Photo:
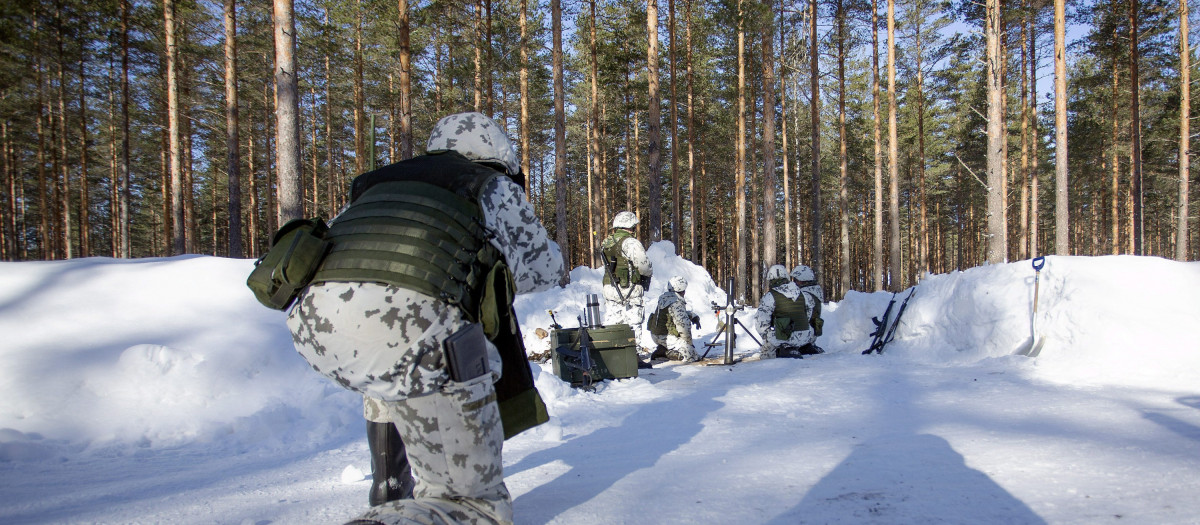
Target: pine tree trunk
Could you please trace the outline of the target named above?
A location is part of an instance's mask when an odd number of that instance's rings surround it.
[[[648,42],[647,57],[648,71],[648,112],[647,129],[648,145],[647,149],[648,169],[647,177],[648,187],[648,224],[649,242],[652,243],[662,239],[661,200],[662,187],[661,183],[661,116],[658,71],[658,21],[657,0],[647,0],[647,20]]]
[[[1110,189],[1111,207],[1110,211],[1111,223],[1111,253],[1115,255],[1119,254],[1121,248],[1119,227],[1120,223],[1120,158],[1118,146],[1120,118],[1118,101],[1119,87],[1119,71],[1114,60],[1112,80],[1112,99],[1111,118],[1112,122],[1111,135],[1111,185]]]
[[[224,19],[225,41],[224,47],[225,55],[225,85],[228,193],[228,219],[229,237],[228,244],[229,256],[233,258],[243,258],[242,246],[240,152],[239,122],[237,80],[236,15],[236,0],[225,0]]]
[[[1019,213],[1019,238],[1017,244],[1017,258],[1022,260],[1028,258],[1029,248],[1029,219],[1028,182],[1030,178],[1029,165],[1029,103],[1028,99],[1030,79],[1027,61],[1029,42],[1026,38],[1029,27],[1027,22],[1030,16],[1029,11],[1032,7],[1023,3],[1026,18],[1021,22],[1020,39],[1021,52],[1020,57],[1021,88],[1019,93],[1020,109],[1021,175],[1019,180],[1021,181]]]
[[[737,9],[737,61],[738,65],[737,82],[737,100],[736,179],[735,193],[737,216],[736,215],[737,255],[734,271],[736,275],[736,296],[743,301],[747,298],[746,277],[747,252],[746,225],[746,136],[745,77],[745,40],[743,0],[738,0]]]
[[[595,221],[595,212],[592,205],[594,201],[593,194],[592,179],[594,175],[599,173],[600,146],[599,141],[599,107],[597,37],[597,23],[596,0],[591,0],[590,4],[591,14],[589,48],[589,55],[591,70],[591,96],[589,117],[588,134],[589,155],[587,187],[588,197],[588,233],[597,232]],[[595,252],[595,239],[589,239],[587,245],[589,266],[597,265],[597,256]]]
[[[872,267],[873,271],[874,291],[884,290],[883,208],[882,161],[882,140],[880,120],[880,89],[878,27],[878,0],[873,0],[872,7],[872,75],[873,107],[874,191],[874,227],[873,262]]]
[[[414,151],[414,141],[412,125],[412,77],[410,33],[410,20],[408,0],[398,0],[399,80],[399,141],[400,145],[399,158],[392,161],[409,159],[413,157]],[[528,161],[521,164],[525,167],[524,171],[528,172]],[[522,47],[522,59],[524,64],[524,48]],[[522,74],[524,80],[525,70],[523,65]],[[524,30],[524,18],[522,18],[522,30]],[[524,45],[524,36],[522,36],[522,45]],[[522,99],[526,96],[523,90]],[[523,146],[523,150],[528,149]]]
[[[90,140],[88,130],[88,111],[86,97],[85,61],[86,49],[81,49],[79,64],[79,82],[80,135],[81,139],[79,168],[80,166],[78,208],[80,257],[92,257],[90,231],[90,210],[88,163],[89,163],[88,146]]]
[[[58,246],[60,258],[69,259],[74,257],[72,242],[72,230],[70,208],[71,183],[68,156],[65,92],[65,68],[64,31],[61,14],[62,4],[56,0],[55,18],[56,22],[57,66],[56,73],[57,79],[56,100],[58,108],[57,128],[58,148],[58,170],[61,175],[57,182],[59,234]]]
[[[1130,40],[1131,104],[1130,112],[1132,189],[1133,201],[1133,226],[1132,230],[1133,240],[1133,254],[1138,255],[1144,255],[1144,232],[1143,189],[1141,124],[1140,115],[1140,83],[1138,29],[1138,3],[1131,1],[1129,7]]]
[[[119,179],[118,230],[114,233],[120,237],[119,257],[131,258],[130,221],[130,173],[131,155],[130,132],[129,45],[129,0],[121,0],[120,5],[121,68],[120,87],[121,109],[121,137],[119,169]]]
[[[850,236],[848,182],[848,162],[846,116],[846,82],[845,21],[846,15],[843,0],[837,2],[837,24],[838,38],[837,51],[839,92],[838,96],[839,126],[839,191],[841,256],[839,288],[835,296],[840,298],[851,286]]]
[[[1003,36],[1000,31],[1001,9],[999,0],[987,0],[987,27],[986,31],[987,53],[987,94],[988,98],[987,119],[987,183],[988,187],[987,200],[987,231],[988,239],[986,260],[990,264],[998,264],[1007,261],[1007,228],[1004,211],[1005,205],[1003,162],[1003,136],[1005,131],[1002,100],[1004,96],[1002,82],[1004,67],[1000,41]]]
[[[352,86],[353,98],[353,115],[355,158],[355,173],[360,174],[366,172],[370,163],[367,157],[366,135],[367,129],[365,111],[363,37],[364,9],[362,0],[356,0],[356,19],[354,27],[354,46],[353,65],[354,69]]]
[[[481,45],[482,37],[482,20],[483,0],[475,0],[474,5],[474,12],[475,16],[473,29],[474,65],[474,111],[479,112],[483,112],[483,80],[482,49]]]
[[[1031,205],[1029,221],[1030,226],[1029,233],[1030,257],[1037,257],[1041,252],[1041,247],[1039,241],[1039,218],[1040,214],[1039,193],[1039,153],[1040,135],[1038,130],[1037,75],[1038,64],[1036,50],[1036,10],[1029,16],[1029,54],[1030,80],[1029,87],[1031,151],[1030,182],[1030,199]]]
[[[676,60],[675,47],[676,31],[675,5],[674,0],[668,0],[669,37],[668,56],[671,86],[669,121],[671,146],[670,154],[671,158],[671,175],[670,180],[672,195],[672,214],[670,239],[674,242],[675,254],[683,254],[683,250],[681,233],[682,217],[680,187],[678,177],[679,168],[678,157],[678,106]]]
[[[171,218],[170,223],[171,255],[178,255],[185,252],[185,226],[182,202],[182,167],[180,126],[179,117],[180,106],[178,90],[178,57],[176,39],[175,0],[164,0],[164,17],[167,75],[168,161]]]
[[[1070,255],[1069,240],[1068,161],[1067,112],[1065,45],[1065,0],[1055,0],[1055,106],[1056,116],[1055,120],[1056,130],[1055,161],[1056,165],[1055,190],[1056,199],[1055,214],[1055,252],[1060,255]]]
[[[521,167],[526,179],[525,188],[526,196],[532,198],[532,177],[530,173],[531,168],[530,135],[531,131],[529,109],[529,49],[527,20],[528,14],[528,0],[521,0],[521,5],[519,22],[520,36],[520,133]],[[542,203],[538,202],[535,209],[540,209]]]
[[[763,259],[764,265],[778,264],[777,247],[777,228],[776,219],[777,181],[775,153],[775,81],[773,44],[774,16],[773,0],[764,0],[764,12],[766,19],[762,29],[763,101],[763,130],[762,138],[763,178],[762,182],[763,214],[762,228],[763,234]]]
[[[787,128],[787,76],[785,62],[786,45],[784,26],[784,7],[781,1],[779,7],[780,69],[780,108],[782,171],[784,206],[784,264],[789,269],[794,267],[793,257],[794,253],[792,238],[792,201],[789,166],[789,149]]]
[[[821,212],[820,149],[820,102],[817,23],[818,13],[818,0],[812,0],[810,4],[810,105],[811,127],[811,175],[812,191],[811,200],[812,226],[810,264],[818,281],[825,282],[821,243],[823,226]]]
[[[685,8],[687,15],[686,26],[686,60],[687,94],[688,108],[687,112],[688,144],[689,201],[690,217],[689,225],[690,249],[690,260],[697,262],[703,266],[705,262],[698,247],[701,240],[698,236],[697,220],[702,221],[703,210],[697,201],[697,184],[695,160],[695,128],[693,63],[692,14],[692,0],[688,0]]]
[[[551,0],[553,43],[552,58],[555,120],[555,174],[556,196],[556,240],[566,260],[566,267],[571,268],[571,261],[567,233],[567,217],[566,202],[567,196],[565,118],[565,96],[563,76],[563,62],[561,10],[561,0]],[[569,281],[569,276],[564,275],[562,285]]]
[[[896,74],[895,57],[895,23],[894,8],[895,0],[888,0],[887,26],[888,38],[888,114],[889,129],[888,156],[890,187],[889,197],[890,237],[890,274],[889,282],[893,291],[903,290],[905,281],[903,273],[900,231],[899,198],[899,171],[897,113],[895,87]]]
[[[1188,30],[1188,7],[1187,0],[1180,0],[1179,6],[1180,42],[1180,91],[1181,95],[1180,108],[1179,178],[1178,209],[1177,215],[1175,258],[1179,261],[1186,261],[1188,254],[1189,189],[1190,165],[1189,153],[1190,145],[1190,50]]]
[[[300,191],[301,181],[301,167],[297,69],[295,59],[296,42],[293,4],[292,0],[274,0],[276,55],[275,78],[276,92],[276,142],[278,179],[277,194],[279,201],[278,224],[281,225],[292,219],[300,218],[302,214]]]

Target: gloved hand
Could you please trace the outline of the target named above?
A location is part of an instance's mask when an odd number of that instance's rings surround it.
[[[693,314],[691,317],[691,322],[698,330],[701,326],[700,319],[698,315]]]
[[[638,283],[644,290],[648,290],[651,280],[651,276],[644,276],[640,278]]]

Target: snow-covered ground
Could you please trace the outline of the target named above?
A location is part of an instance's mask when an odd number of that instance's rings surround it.
[[[883,355],[863,356],[873,324],[893,294],[851,292],[842,302],[825,304],[824,355],[802,360],[747,361],[732,367],[662,364],[635,379],[603,383],[594,393],[572,389],[553,375],[549,364],[533,366],[553,420],[505,443],[506,476],[519,524],[644,523],[1200,523],[1200,264],[1121,255],[1101,258],[1049,257],[1040,275],[1036,334],[1046,342],[1037,359],[1012,355],[1031,338],[1034,273],[1028,260],[929,277],[919,285],[893,341]],[[196,523],[275,524],[343,522],[365,509],[369,467],[360,400],[313,372],[293,351],[282,314],[260,307],[243,284],[252,261],[189,256],[128,261],[105,259],[0,264],[0,523]],[[574,327],[588,293],[599,293],[600,271],[577,267],[567,288],[518,297],[517,305],[530,353],[548,349],[535,330],[549,327],[551,309],[560,323]],[[689,279],[688,303],[703,319],[698,340],[711,340],[717,323],[709,302],[724,303],[725,293],[703,269],[670,254],[670,244],[658,243],[648,250],[656,270],[649,303],[673,274]],[[737,353],[753,354],[756,344],[741,336]],[[752,309],[738,315],[749,326]]]

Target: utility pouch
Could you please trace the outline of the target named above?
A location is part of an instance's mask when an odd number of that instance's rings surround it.
[[[471,323],[450,336],[444,343],[445,356],[449,375],[452,381],[465,382],[488,373],[490,370],[485,336],[481,323]]]
[[[811,320],[811,324],[814,331],[814,335],[818,337],[823,334],[823,318],[817,317]]]
[[[775,337],[780,340],[786,341],[791,337],[793,330],[793,326],[794,324],[791,318],[780,317],[775,319],[773,324],[775,329]]]
[[[247,285],[261,304],[275,310],[286,310],[304,287],[308,285],[332,245],[330,241],[323,239],[329,228],[322,218],[295,219],[287,223],[274,234],[271,245],[267,252],[255,262],[255,266],[247,280]]]

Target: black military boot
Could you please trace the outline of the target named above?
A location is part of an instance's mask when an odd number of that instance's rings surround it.
[[[391,501],[413,498],[414,481],[404,445],[393,423],[379,423],[367,421],[367,431],[368,443],[371,455],[372,475],[372,484],[369,496],[370,506],[376,506]]]

